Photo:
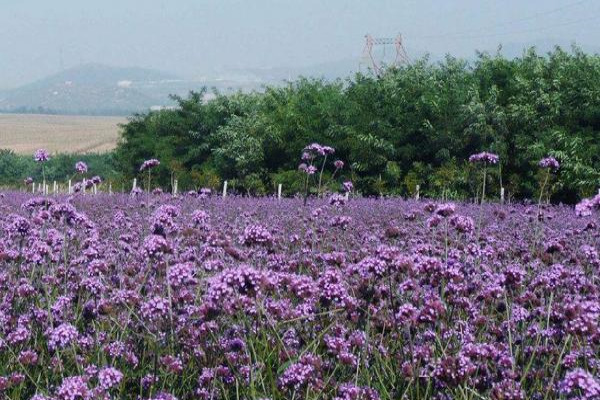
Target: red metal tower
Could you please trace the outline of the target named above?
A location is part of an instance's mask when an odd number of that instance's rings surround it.
[[[410,60],[403,44],[403,40],[400,34],[395,38],[373,38],[369,33],[365,37],[365,45],[363,51],[361,63],[368,64],[369,68],[376,76],[380,76],[386,66],[399,66],[403,64],[408,64]],[[395,57],[392,63],[388,64],[385,61],[386,48],[393,45],[395,48]],[[383,55],[380,57],[375,55],[374,51],[375,47],[382,47],[383,51]]]

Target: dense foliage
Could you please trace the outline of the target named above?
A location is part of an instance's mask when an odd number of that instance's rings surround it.
[[[437,399],[600,399],[600,231],[598,225],[600,195],[574,210],[566,206],[474,205],[391,199],[311,199],[305,208],[301,199],[176,197],[165,195],[84,195],[38,198],[21,193],[0,193],[0,394],[2,398],[46,400],[139,399],[167,400],[206,399],[333,399],[338,400]]]
[[[230,180],[232,186],[256,194],[272,192],[277,183],[284,183],[284,191],[295,192],[301,185],[302,175],[297,173],[300,152],[307,143],[316,142],[337,148],[336,157],[348,162],[338,179],[351,179],[362,194],[412,194],[418,184],[425,195],[465,198],[476,195],[477,173],[466,161],[469,155],[486,149],[500,155],[501,164],[490,173],[490,192],[497,198],[501,184],[510,197],[533,198],[542,178],[535,167],[538,160],[549,154],[558,158],[563,166],[552,186],[553,199],[572,202],[594,192],[600,181],[600,57],[587,55],[576,49],[572,53],[557,49],[547,56],[539,56],[533,49],[514,60],[482,54],[471,64],[450,57],[435,65],[424,59],[398,69],[390,69],[380,77],[358,75],[346,81],[328,82],[310,79],[301,79],[281,87],[268,87],[261,93],[217,95],[214,100],[203,102],[203,93],[194,93],[188,98],[178,98],[179,109],[154,112],[136,116],[124,128],[122,141],[116,153],[117,168],[131,179],[142,161],[154,156],[162,161],[158,182],[167,187],[176,176],[182,187],[218,186],[224,179]]]

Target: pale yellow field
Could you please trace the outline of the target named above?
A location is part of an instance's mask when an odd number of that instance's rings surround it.
[[[31,154],[39,148],[44,148],[51,152],[72,153],[106,152],[114,148],[118,142],[120,128],[118,124],[128,122],[125,117],[66,116],[21,114],[0,114],[0,149],[11,149],[20,154]]]

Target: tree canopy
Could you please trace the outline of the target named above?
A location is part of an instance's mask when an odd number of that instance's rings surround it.
[[[542,178],[536,162],[548,155],[558,158],[562,165],[552,185],[553,200],[573,202],[596,191],[600,181],[600,57],[586,54],[576,48],[567,51],[557,48],[552,52],[542,56],[532,48],[516,59],[507,59],[499,55],[481,54],[471,63],[450,57],[439,63],[431,63],[426,58],[405,66],[387,69],[381,77],[359,74],[347,79],[332,82],[304,78],[257,92],[226,95],[215,93],[214,100],[204,101],[206,90],[176,100],[179,106],[172,110],[154,111],[134,116],[122,129],[122,138],[114,155],[115,170],[126,178],[136,177],[140,163],[149,158],[161,159],[156,181],[166,188],[177,177],[181,188],[217,187],[225,178],[238,190],[256,194],[271,192],[278,183],[284,183],[284,191],[298,188],[302,177],[297,170],[303,148],[312,141],[334,147],[337,154],[329,161],[344,160],[345,166],[338,179],[351,179],[362,194],[412,194],[419,184],[424,195],[463,198],[473,196],[477,189],[478,168],[467,162],[469,155],[485,150],[500,154],[500,164],[490,174],[490,191],[498,193],[501,184],[514,198],[533,198]]]

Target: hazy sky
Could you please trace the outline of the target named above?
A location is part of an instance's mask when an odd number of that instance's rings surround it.
[[[388,38],[403,33],[408,51],[426,51],[436,54],[450,53],[461,56],[471,55],[475,49],[493,49],[500,43],[526,44],[550,40],[563,44],[575,41],[584,45],[600,44],[600,0],[590,0],[296,0],[0,0],[0,88],[14,87],[60,70],[61,48],[64,68],[72,67],[82,63],[96,62],[120,66],[137,66],[154,68],[193,78],[224,67],[256,67],[306,65],[361,56],[365,32]]]

